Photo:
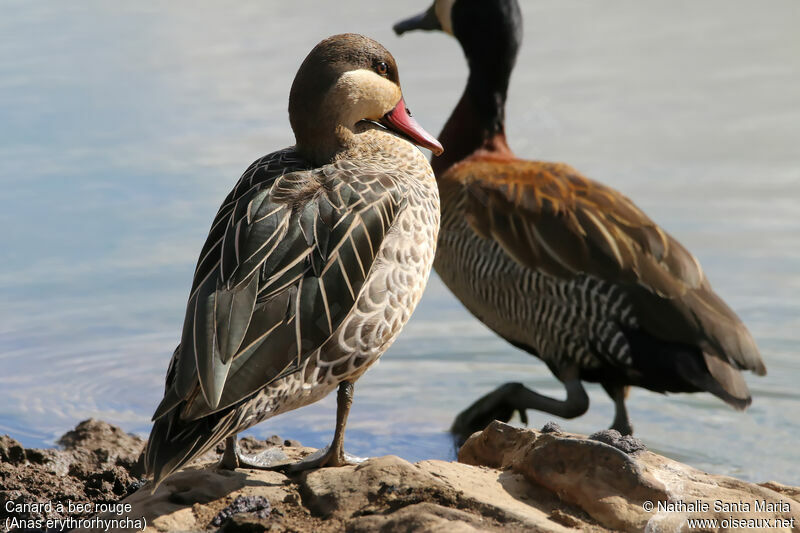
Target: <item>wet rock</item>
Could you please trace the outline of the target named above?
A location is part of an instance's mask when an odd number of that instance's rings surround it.
[[[513,463],[519,454],[524,454],[529,446],[530,434],[527,430],[500,423],[493,422],[485,430],[470,437],[458,451],[458,461],[466,464],[487,466],[492,468],[503,469],[509,464]]]
[[[256,513],[245,513],[236,515],[226,522],[220,531],[224,533],[261,533],[270,529],[271,524],[268,518],[262,517]]]
[[[271,510],[271,506],[268,500],[262,496],[238,496],[231,504],[221,510],[210,523],[214,526],[220,526],[235,515],[242,513],[253,514],[255,518],[262,519],[268,518]]]
[[[647,450],[645,444],[639,439],[630,435],[622,436],[617,430],[611,429],[600,431],[589,436],[589,439],[598,441],[614,447],[628,454],[633,454]]]
[[[549,421],[542,427],[541,432],[544,433],[563,433],[562,428],[555,422]]]

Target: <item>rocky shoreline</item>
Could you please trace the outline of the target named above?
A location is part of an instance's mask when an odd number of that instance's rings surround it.
[[[725,476],[711,475],[646,450],[639,440],[608,431],[586,437],[564,433],[553,423],[539,431],[520,429],[497,422],[471,437],[460,451],[459,462],[423,461],[413,464],[394,456],[372,458],[356,466],[322,469],[293,476],[252,470],[220,471],[213,467],[214,453],[167,480],[154,492],[135,474],[143,440],[103,422],[88,419],[59,439],[60,449],[26,449],[9,437],[0,437],[0,530],[9,531],[109,530],[114,531],[264,531],[289,532],[454,531],[719,531],[741,528],[800,532],[800,488],[773,483],[753,484]],[[278,446],[291,458],[299,458],[315,450],[275,437],[262,441],[246,437],[241,444],[248,454]],[[717,520],[689,527],[692,519]]]

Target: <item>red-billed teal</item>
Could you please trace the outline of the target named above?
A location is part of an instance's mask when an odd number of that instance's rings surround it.
[[[218,211],[196,267],[181,339],[168,368],[165,395],[153,416],[154,424],[145,453],[145,465],[156,485],[167,476],[227,438],[223,466],[268,466],[241,455],[236,444],[236,434],[268,418],[313,403],[339,387],[334,440],[323,455],[290,466],[293,470],[347,464],[342,441],[355,381],[388,349],[412,314],[424,290],[434,258],[439,222],[439,196],[431,166],[415,144],[441,154],[442,146],[412,118],[405,105],[394,58],[381,44],[355,33],[330,37],[317,45],[300,66],[289,95],[289,114],[297,145],[261,157],[246,170]]]

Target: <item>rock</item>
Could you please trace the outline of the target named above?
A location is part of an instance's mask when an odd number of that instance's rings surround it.
[[[621,435],[619,431],[612,429],[607,429],[590,435],[589,439],[598,441],[614,447],[628,454],[634,454],[641,451],[646,451],[647,449],[643,442],[639,439],[630,435]]]
[[[280,531],[288,530],[281,525],[292,524],[299,531],[313,531],[323,522],[310,516],[309,512],[302,507],[298,490],[284,474],[277,472],[240,469],[234,471],[218,470],[213,462],[203,462],[189,467],[167,478],[153,494],[151,484],[146,484],[134,494],[124,499],[123,503],[132,505],[127,516],[146,519],[148,532],[218,530],[214,522],[217,517],[224,531],[263,531],[277,525]],[[263,510],[268,503],[270,510],[269,515],[257,516],[259,503]],[[297,460],[302,453],[309,453],[311,449],[303,448],[289,457]],[[319,529],[319,531],[333,531],[333,529]]]
[[[146,486],[123,501],[133,506],[128,515],[147,519],[148,531],[201,530],[232,506],[247,510],[246,506],[236,503],[257,495],[269,501],[272,511],[267,518],[259,518],[248,512],[241,513],[222,523],[224,531],[258,527],[272,531],[388,531],[491,531],[524,530],[566,532],[565,521],[589,531],[600,531],[585,513],[564,505],[557,497],[529,483],[519,474],[443,461],[424,461],[414,464],[394,456],[371,458],[359,465],[314,470],[290,478],[278,472],[247,470],[231,472],[219,471],[209,464],[193,466],[168,478],[153,495]],[[294,460],[300,456],[293,447],[284,449]]]
[[[354,467],[330,469],[320,469],[306,473],[301,478],[301,485],[305,503],[312,512],[325,518],[335,515],[348,516],[356,512],[380,507],[383,503],[401,506],[403,501],[411,500],[420,501],[429,498],[453,504],[457,496],[452,489],[424,470],[395,456],[387,456],[368,460]]]
[[[145,443],[141,438],[128,434],[121,429],[101,421],[91,419],[82,422],[57,440],[62,449],[27,449],[9,436],[0,436],[0,521],[5,531],[5,519],[16,520],[78,519],[91,517],[97,505],[112,503],[138,491],[144,484],[144,480],[132,473]],[[175,491],[170,498],[194,504],[201,499],[195,491],[182,492]],[[250,437],[245,439],[248,451],[257,452],[268,448],[266,443]],[[31,505],[9,510],[5,508],[6,502]],[[255,513],[243,511],[237,514],[253,516],[251,521],[260,519],[257,508]],[[207,460],[218,460],[213,453],[205,456]],[[238,519],[240,528],[248,520]],[[214,515],[208,515],[209,523]]]
[[[466,532],[535,531],[539,532],[688,531],[687,518],[773,520],[769,531],[800,531],[800,488],[770,482],[757,485],[727,477],[708,474],[647,451],[635,440],[607,430],[589,438],[563,432],[553,424],[541,432],[517,428],[496,422],[470,438],[459,453],[460,463],[431,460],[412,463],[393,456],[371,458],[358,465],[320,469],[290,476],[279,472],[242,469],[227,471],[216,468],[217,455],[210,453],[195,464],[167,478],[153,493],[151,485],[130,475],[130,468],[143,442],[103,422],[86,421],[62,438],[64,450],[26,450],[10,438],[0,439],[0,453],[15,459],[0,461],[0,500],[22,503],[73,502],[95,505],[112,504],[111,510],[76,526],[82,531],[134,531],[146,525],[146,532],[204,531],[223,532],[269,531],[274,532]],[[277,447],[293,461],[315,451],[274,436],[264,442],[250,437],[242,439],[242,448],[250,454]],[[91,512],[82,509],[58,516],[89,520]],[[720,522],[700,529],[711,532],[737,528]],[[27,512],[29,518],[59,514],[42,510]],[[127,523],[100,522],[127,519]],[[709,508],[698,511],[689,506]]]
[[[253,514],[255,518],[262,520],[268,518],[271,510],[271,506],[268,500],[262,496],[238,496],[232,503],[220,511],[210,523],[214,526],[220,526],[236,515],[242,513]]]
[[[88,419],[63,436],[59,442],[65,449],[25,449],[17,442],[7,436],[0,437],[0,504],[0,520],[40,520],[88,517],[93,514],[93,504],[100,502],[114,502],[127,495],[136,485],[136,480],[129,471],[139,454],[143,445],[142,440],[104,422]],[[5,503],[10,501],[19,504],[31,504],[26,506],[6,510]]]
[[[225,522],[225,524],[220,531],[224,533],[261,533],[268,530],[272,525],[267,517],[262,516],[257,513],[242,513],[234,516],[229,520]]]
[[[366,533],[381,532],[390,533],[400,531],[470,533],[485,530],[481,519],[470,513],[431,503],[420,503],[410,505],[390,514],[371,515],[358,517],[349,522],[346,531],[350,533]]]
[[[556,422],[550,421],[542,427],[541,432],[544,433],[562,433],[563,431],[561,427]]]
[[[518,429],[495,421],[482,432],[471,436],[459,452],[459,461],[475,465],[484,465],[520,473],[526,479],[584,511],[601,526],[626,531],[658,530],[679,531],[689,518],[706,518],[718,520],[718,527],[706,527],[707,531],[725,530],[723,520],[750,520],[767,519],[787,525],[786,531],[800,531],[800,500],[795,499],[800,490],[773,483],[757,485],[725,476],[709,474],[656,454],[642,450],[635,444],[606,431],[598,437],[604,442],[566,433],[557,434]],[[619,447],[633,449],[623,451]]]
[[[277,435],[273,435],[267,439],[266,440],[267,443],[274,446],[281,446],[284,442],[284,440],[279,436]]]
[[[3,462],[15,465],[26,462],[26,454],[22,445],[18,442],[7,435],[0,436],[0,459]]]
[[[106,460],[113,455],[119,455],[138,456],[144,444],[143,440],[136,436],[126,433],[122,429],[104,422],[93,419],[88,419],[78,424],[75,429],[67,432],[56,443],[68,450],[77,450],[81,449],[100,452],[99,458]]]

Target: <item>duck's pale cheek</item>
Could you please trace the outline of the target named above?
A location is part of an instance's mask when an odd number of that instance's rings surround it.
[[[341,75],[327,96],[325,108],[339,114],[337,123],[351,125],[363,119],[378,120],[395,106],[402,96],[400,88],[394,83],[370,70],[364,69],[359,69],[346,72]]]

